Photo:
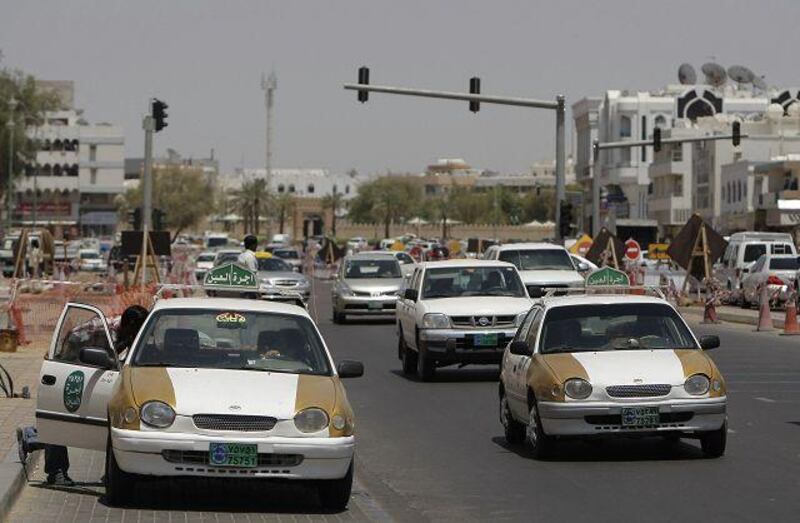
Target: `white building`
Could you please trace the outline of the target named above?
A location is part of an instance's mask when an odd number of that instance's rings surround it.
[[[28,131],[38,144],[35,162],[26,166],[24,175],[17,179],[15,187],[15,223],[32,225],[35,213],[37,225],[63,230],[77,226],[84,235],[108,235],[114,232],[118,219],[115,198],[123,192],[124,176],[124,140],[122,127],[104,123],[91,125],[81,118],[81,111],[67,107],[63,110],[46,113],[44,125]],[[69,90],[61,99],[71,102],[72,82],[45,83],[39,87]]]
[[[351,199],[356,195],[358,186],[363,180],[360,176],[351,174],[332,173],[326,169],[282,169],[272,169],[270,191],[274,194],[290,194],[298,197],[311,198],[320,198],[335,193],[342,194],[345,199]],[[266,169],[237,169],[232,173],[220,176],[220,186],[225,190],[236,190],[242,187],[243,183],[248,180],[266,178]]]

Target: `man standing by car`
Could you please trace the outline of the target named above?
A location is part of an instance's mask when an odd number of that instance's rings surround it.
[[[238,263],[244,266],[251,271],[257,272],[258,268],[258,263],[255,255],[255,251],[257,248],[257,238],[253,235],[247,235],[244,239],[244,246],[245,250],[239,256],[237,260]]]

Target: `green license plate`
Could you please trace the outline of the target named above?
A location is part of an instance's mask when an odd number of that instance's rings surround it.
[[[497,346],[498,338],[496,333],[492,333],[490,334],[478,334],[474,335],[474,346],[479,347],[492,347]]]
[[[368,309],[382,309],[383,307],[383,303],[381,302],[368,302]]]
[[[623,426],[632,426],[637,427],[658,425],[660,422],[659,407],[628,407],[622,408],[621,417]]]
[[[256,467],[258,464],[258,449],[256,444],[228,443],[215,443],[211,442],[209,452],[209,464],[213,466],[240,467]]]

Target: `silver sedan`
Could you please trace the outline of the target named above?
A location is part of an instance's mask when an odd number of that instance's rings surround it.
[[[311,291],[311,284],[307,277],[300,273],[296,272],[284,261],[275,257],[258,257],[258,269],[257,276],[259,284],[259,291],[261,298],[276,301],[296,302],[299,306],[307,304]]]
[[[398,295],[403,285],[403,278],[399,263],[395,258],[382,255],[369,255],[362,254],[345,257],[341,265],[332,288],[333,322],[338,323],[344,322],[347,316],[366,316],[395,315]]]

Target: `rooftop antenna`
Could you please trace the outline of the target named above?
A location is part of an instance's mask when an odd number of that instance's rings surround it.
[[[722,66],[715,62],[707,62],[700,68],[705,75],[706,83],[715,87],[720,87],[727,81],[727,75],[725,70]]]
[[[754,73],[747,67],[739,65],[733,65],[728,68],[727,73],[731,80],[737,83],[737,88],[742,88],[743,85],[752,83],[755,77]]]
[[[680,84],[685,85],[695,85],[697,82],[697,77],[696,72],[694,68],[690,63],[684,63],[679,66],[678,72],[678,76]]]

